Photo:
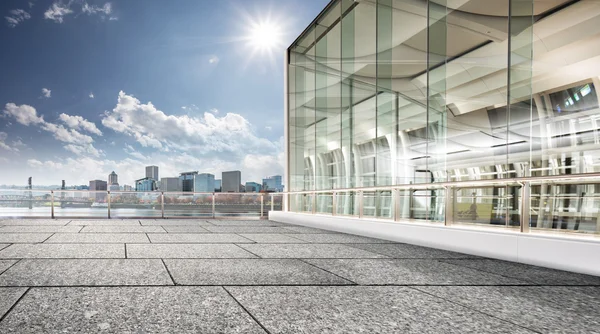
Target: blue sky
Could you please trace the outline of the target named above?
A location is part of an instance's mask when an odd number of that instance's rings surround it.
[[[120,175],[120,184],[132,184],[133,180],[144,176],[143,166],[154,163],[160,167],[160,177],[175,176],[179,172],[194,170],[213,173],[220,179],[220,171],[240,169],[244,180],[260,181],[263,176],[283,173],[283,55],[285,49],[326,5],[329,0],[120,0],[108,1],[86,0],[1,0],[0,42],[3,46],[0,85],[0,184],[25,184],[27,176],[33,176],[35,184],[59,184],[63,178],[70,184],[84,184],[95,178],[105,179],[113,169]],[[269,49],[258,49],[253,33],[256,24],[270,27],[276,37]]]

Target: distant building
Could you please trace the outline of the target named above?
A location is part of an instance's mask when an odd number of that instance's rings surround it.
[[[113,170],[112,172],[108,177],[108,184],[111,185],[118,185],[118,176]]]
[[[215,184],[215,179],[213,174],[206,173],[202,173],[202,174],[195,175],[194,186],[194,192],[210,192],[210,193],[214,192]]]
[[[188,172],[180,173],[179,180],[180,178],[181,186],[181,191],[184,192],[194,192],[194,184],[195,178],[198,173],[197,171],[191,171],[193,172]]]
[[[89,181],[89,190],[92,191],[99,191],[101,192],[89,194],[94,197],[95,197],[97,201],[102,201],[106,199],[107,193],[103,191],[107,191],[108,189],[107,185],[108,185],[106,181],[100,180],[91,180],[93,181]]]
[[[263,179],[262,189],[266,191],[279,192],[283,192],[282,177],[281,175],[276,175]]]
[[[150,177],[145,177],[147,178],[140,179],[135,181],[136,189],[137,192],[147,192],[156,191],[157,187],[156,180]]]
[[[146,178],[151,178],[155,180],[155,181],[159,181],[159,170],[158,166],[147,166],[146,169]]]
[[[123,191],[132,191],[135,189],[132,186],[128,185],[123,185]]]
[[[166,192],[178,192],[182,191],[181,188],[181,183],[180,178],[176,177],[163,177],[165,178],[161,178],[160,186],[159,190]]]
[[[261,184],[254,182],[246,182],[245,187],[245,192],[249,193],[250,192],[260,192],[262,187]]]
[[[217,192],[221,192],[221,181],[220,179],[216,179],[215,182],[214,191]]]
[[[241,192],[241,172],[239,171],[228,171],[222,173],[222,192]]]

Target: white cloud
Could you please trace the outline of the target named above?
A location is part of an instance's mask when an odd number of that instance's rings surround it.
[[[88,155],[95,157],[99,157],[104,154],[103,153],[95,148],[92,144],[81,145],[77,145],[69,144],[64,146],[64,150],[65,149],[79,156],[83,156]]]
[[[57,23],[63,23],[64,19],[64,17],[68,15],[73,14],[73,10],[70,9],[68,5],[63,4],[59,2],[55,2],[48,8],[44,14],[45,19],[49,19]]]
[[[219,57],[218,57],[215,55],[214,55],[210,57],[208,61],[211,64],[215,64],[215,65],[219,63],[220,61]]]
[[[219,114],[219,110],[215,108],[211,108],[209,111],[214,114],[217,115],[215,114]]]
[[[27,105],[22,105],[18,106],[13,103],[6,103],[3,114],[14,117],[18,123],[28,126],[31,124],[39,124],[45,122],[42,116],[38,117],[37,114],[36,109],[31,106]]]
[[[112,4],[109,2],[106,3],[101,7],[94,5],[89,5],[86,1],[82,6],[82,12],[87,14],[90,15],[102,13],[106,15],[108,15],[112,13]]]
[[[14,147],[10,147],[7,143],[6,145],[6,140],[8,136],[7,133],[3,132],[0,132],[0,149],[3,149],[9,151],[19,152],[19,149],[18,149]]]
[[[269,131],[273,130],[272,129],[272,127],[270,126],[265,126],[265,129]]]
[[[136,98],[120,91],[117,106],[110,112],[106,112],[105,116],[102,121],[103,125],[117,132],[127,134],[133,137],[144,147],[185,150],[204,155],[216,154],[230,160],[239,160],[241,155],[256,153],[266,154],[278,151],[280,145],[263,138],[258,137],[254,132],[250,123],[241,115],[233,113],[228,113],[224,116],[218,117],[211,113],[207,112],[200,117],[169,115],[158,109],[150,102],[143,104]]]
[[[59,119],[72,129],[83,130],[97,135],[102,136],[102,132],[96,127],[95,123],[89,121],[80,116],[71,116],[63,113],[59,115]]]
[[[35,168],[38,168],[43,166],[45,164],[40,161],[35,159],[29,159],[27,162],[28,166]]]
[[[30,14],[24,10],[20,9],[17,9],[9,11],[9,16],[5,16],[5,20],[6,20],[9,27],[13,28],[15,27],[22,22],[31,18]]]
[[[139,160],[145,161],[146,159],[147,161],[147,157],[142,154],[142,153],[135,150],[131,145],[128,144],[127,143],[123,149],[126,153]]]
[[[62,142],[80,145],[92,144],[94,142],[93,138],[87,135],[82,134],[74,129],[67,129],[62,125],[58,125],[51,123],[44,123],[41,128],[53,134],[54,138]]]
[[[89,98],[94,99],[94,95],[92,91],[89,95]]]
[[[46,88],[42,88],[42,93],[45,98],[50,98],[51,96],[51,90]]]

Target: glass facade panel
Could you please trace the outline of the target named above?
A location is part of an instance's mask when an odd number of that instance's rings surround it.
[[[580,230],[595,230],[596,218],[592,217],[600,208],[595,200],[596,186],[590,182],[542,183],[531,184],[530,217],[520,217],[522,186],[506,185],[477,187],[457,184],[451,205],[446,200],[446,191],[439,186],[424,190],[421,184],[600,173],[600,47],[600,8],[590,1],[544,0],[516,0],[500,1],[478,0],[339,0],[331,2],[289,49],[288,80],[289,172],[287,183],[291,191],[323,191],[339,189],[335,202],[329,194],[306,201],[307,194],[291,196],[290,210],[300,212],[321,211],[338,215],[359,215],[361,204],[363,216],[442,222],[448,216],[458,222],[516,227],[526,218],[532,228]],[[358,188],[403,186],[393,197],[391,189],[364,189],[361,203]],[[567,224],[556,222],[556,211],[570,220]],[[467,219],[472,205],[477,207],[476,219]]]

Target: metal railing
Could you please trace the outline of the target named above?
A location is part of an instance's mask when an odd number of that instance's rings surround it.
[[[59,190],[19,189],[0,189],[0,217],[63,218],[179,218],[191,217],[218,218],[267,218],[268,211],[283,210],[283,194],[269,193],[205,193],[183,192],[141,192],[119,191]]]
[[[376,218],[390,221],[423,222],[446,225],[470,225],[509,228],[525,233],[533,231],[552,231],[586,233],[593,235],[600,235],[600,173],[566,175],[463,181],[338,189],[329,189],[285,192],[286,211],[310,214],[324,214],[334,216],[346,216],[360,218]]]

